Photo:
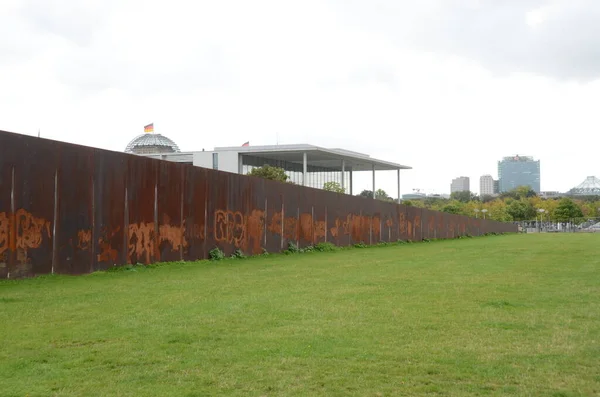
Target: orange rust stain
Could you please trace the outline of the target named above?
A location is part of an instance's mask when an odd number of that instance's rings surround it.
[[[264,229],[265,231],[265,220],[264,211],[258,210],[253,210],[248,218],[246,223],[247,227],[247,233],[248,239],[251,243],[252,252],[255,254],[261,253],[261,245]]]
[[[378,243],[381,239],[380,231],[381,222],[380,217],[374,216],[371,220],[372,229],[373,241],[373,242]]]
[[[281,235],[282,229],[282,213],[280,212],[275,212],[271,218],[271,222],[270,222],[268,230],[272,233],[274,234]]]
[[[300,231],[300,239],[311,242],[313,239],[313,219],[311,214],[306,213],[302,213],[300,216],[299,233]]]
[[[4,255],[7,250],[8,252],[9,244],[9,234],[10,218],[3,211],[0,215],[0,255]],[[1,258],[0,256],[0,261],[5,261]]]
[[[216,241],[231,244],[238,248],[246,248],[246,219],[241,212],[237,211],[236,212],[230,211],[217,210],[215,213],[214,230],[214,237]]]
[[[79,230],[78,233],[78,242],[77,247],[81,250],[88,250],[91,248],[91,244],[92,236],[91,230]]]
[[[25,250],[29,249],[38,248],[41,244],[43,240],[43,233],[44,231],[49,238],[51,236],[50,227],[50,222],[43,219],[34,217],[33,215],[23,209],[19,209],[16,213],[16,248]]]
[[[98,240],[98,245],[100,252],[97,256],[98,262],[110,262],[114,263],[116,261],[118,254],[117,250],[112,248],[111,244],[111,240],[121,229],[119,225],[116,229],[109,233],[106,233],[106,229],[104,229],[103,237]]]
[[[144,258],[145,263],[151,263],[151,258],[156,255],[154,222],[146,223],[142,222],[142,223],[129,225],[128,232],[128,257],[130,262],[132,258],[135,255],[138,261],[142,258]]]
[[[348,214],[345,219],[341,219],[337,218],[334,223],[335,226],[330,229],[330,232],[333,237],[337,238],[343,235],[349,235],[350,233],[352,222],[352,214]]]
[[[326,230],[326,225],[325,221],[317,221],[315,222],[314,223],[314,238],[315,242],[319,239],[325,238]]]
[[[399,224],[399,230],[400,236],[403,236],[407,234],[407,227],[406,216],[404,212],[400,213],[398,218]]]
[[[369,226],[364,221],[363,217],[354,215],[349,215],[349,222],[351,226],[351,236],[354,241],[362,241],[369,244],[368,238],[366,242],[362,237],[363,235],[362,231],[365,230],[368,236],[369,230]]]
[[[298,223],[296,218],[285,218],[284,221],[284,237],[289,240],[296,240],[298,237]]]
[[[170,243],[173,251],[179,250],[179,249],[187,247],[188,243],[185,237],[184,228],[179,226],[173,226],[168,224],[164,224],[159,226],[159,239],[161,243],[166,242]]]

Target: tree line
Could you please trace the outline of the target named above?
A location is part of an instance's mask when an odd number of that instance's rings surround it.
[[[541,218],[547,221],[564,222],[572,220],[582,220],[586,218],[600,217],[600,196],[589,196],[578,198],[565,197],[561,198],[541,198],[530,187],[522,186],[511,191],[503,193],[498,196],[478,196],[468,191],[452,193],[449,199],[434,197],[428,197],[417,200],[404,200],[402,204],[449,213],[470,216],[483,216],[487,218],[503,222],[533,220]],[[266,165],[262,167],[255,167],[250,171],[249,175],[290,183],[288,176],[282,168]],[[325,190],[344,194],[344,190],[338,182],[326,182],[322,188]],[[375,193],[375,198],[383,201],[394,202],[398,200],[390,196],[382,189],[377,189]],[[373,198],[373,190],[363,190],[358,196]]]

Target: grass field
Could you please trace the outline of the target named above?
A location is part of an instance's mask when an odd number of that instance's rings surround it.
[[[600,235],[585,234],[511,235],[331,252],[180,264],[75,277],[59,276],[0,282],[0,396],[175,396],[236,395],[265,396],[295,395],[360,396],[409,395],[520,395],[585,396],[600,394]]]

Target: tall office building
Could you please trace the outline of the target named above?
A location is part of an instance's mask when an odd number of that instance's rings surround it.
[[[452,180],[451,187],[451,193],[465,191],[470,191],[470,182],[469,177],[466,177],[462,176]]]
[[[499,193],[510,191],[520,186],[528,186],[538,194],[540,191],[540,160],[535,161],[532,156],[517,156],[505,157],[498,163]]]
[[[494,190],[494,182],[495,182],[492,176],[490,175],[484,175],[480,177],[480,187],[479,191],[480,196],[487,195],[492,195],[495,193]]]

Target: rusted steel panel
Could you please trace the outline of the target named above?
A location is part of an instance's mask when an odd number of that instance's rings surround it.
[[[315,197],[323,196],[328,193],[320,190],[317,194],[313,188],[302,188],[298,190],[298,232],[299,246],[304,247],[309,246],[314,244],[314,223],[313,216]]]
[[[444,213],[436,211],[433,211],[434,223],[433,239],[434,238],[438,239],[442,239],[446,238],[446,234],[443,228],[445,223],[444,217]]]
[[[249,177],[253,183],[264,191],[264,196],[266,208],[265,219],[266,223],[265,234],[265,239],[263,246],[267,251],[272,253],[281,251],[284,243],[283,234],[284,227],[283,216],[283,212],[284,203],[283,194],[279,189],[280,183],[268,180],[264,180],[254,177]]]
[[[326,207],[327,197],[334,196],[336,194],[319,190],[313,190],[312,207],[312,243],[317,244],[325,242],[327,226],[326,219]]]
[[[381,215],[383,211],[391,206],[392,204],[378,200],[374,200],[371,206],[366,207],[370,210],[367,214],[363,214],[363,221],[366,222],[369,227],[370,238],[371,244],[377,244],[383,241],[388,241],[382,238],[383,230],[382,216]]]
[[[407,217],[407,229],[408,239],[412,241],[418,241],[422,240],[421,214],[421,208],[416,207],[412,206],[408,206],[406,209]]]
[[[186,166],[184,169],[185,178],[184,191],[183,212],[185,239],[187,243],[183,248],[183,259],[187,261],[201,260],[208,257],[206,245],[207,217],[207,209],[208,169],[191,166]]]
[[[382,207],[380,215],[381,233],[380,240],[387,242],[394,242],[398,240],[398,224],[397,226],[398,218],[398,205],[390,203]]]
[[[451,214],[447,214],[447,233],[446,238],[451,239],[455,237],[455,231],[458,223],[459,215]]]
[[[235,175],[237,182],[235,186],[239,193],[234,195],[237,200],[236,208],[240,208],[243,218],[243,229],[244,235],[241,244],[238,248],[248,255],[257,255],[262,253],[262,249],[264,245],[265,227],[265,198],[262,181],[252,179],[239,175]]]
[[[422,225],[422,239],[436,239],[435,226],[435,212],[427,209],[422,209],[421,213]]]
[[[408,229],[407,209],[408,207],[404,205],[398,205],[397,209],[398,213],[398,232],[399,240],[405,241],[409,240]]]
[[[183,259],[183,251],[187,248],[188,242],[185,235],[183,220],[183,209],[185,176],[183,164],[165,161],[160,161],[158,165],[157,192],[158,243],[158,247],[159,255],[156,259],[163,262],[178,261]]]
[[[365,212],[367,205],[372,202],[372,199],[360,198],[360,201],[356,200],[351,197],[345,196],[342,200],[343,204],[341,210],[341,218],[343,221],[344,233],[349,233],[349,244],[355,244],[359,243],[370,244],[370,237],[369,230],[368,228],[365,234],[364,230],[364,222],[362,222],[362,212],[364,208]]]
[[[116,265],[121,265],[128,262],[128,251],[126,241],[125,194],[127,167],[127,157],[119,153],[105,151],[96,149],[94,156],[94,227],[93,236],[95,256],[94,261],[95,270],[105,270]]]
[[[157,204],[156,192],[159,161],[135,156],[127,156],[127,204],[126,208],[127,216],[127,235],[128,263],[134,264],[138,263],[149,264],[157,261],[160,257],[158,246],[158,221],[155,209]]]
[[[287,249],[290,243],[297,244],[299,243],[299,196],[298,198],[299,193],[302,188],[298,186],[289,184],[281,184],[279,188],[283,192],[284,208],[283,227],[284,249]]]
[[[460,216],[458,220],[458,224],[456,230],[456,237],[465,235],[466,231],[466,224],[468,221],[468,217],[466,216]]]
[[[11,265],[11,259],[15,259],[13,253],[10,249],[11,236],[15,236],[13,228],[14,222],[10,222],[13,217],[13,212],[11,208],[12,183],[13,167],[15,160],[15,150],[13,144],[14,137],[11,134],[0,131],[0,279],[8,278]]]
[[[55,235],[57,251],[54,272],[61,274],[85,274],[94,270],[93,255],[94,249],[93,226],[93,213],[94,197],[93,193],[94,157],[94,149],[80,147],[72,145],[61,145],[58,151],[58,169],[57,176],[58,206]]]
[[[55,175],[57,164],[57,152],[59,145],[54,142],[26,136],[15,135],[9,144],[15,155],[13,160],[14,168],[14,200],[15,204],[14,225],[14,239],[11,235],[10,245],[14,255],[14,261],[9,270],[11,278],[48,274],[53,271],[54,250],[53,237],[55,198]]]
[[[339,246],[346,246],[350,244],[350,234],[344,206],[348,200],[346,195],[338,193],[332,193],[325,196],[323,200],[326,208],[326,241]]]
[[[228,256],[232,255],[235,250],[236,244],[240,245],[243,237],[243,215],[239,212],[237,208],[229,208],[228,203],[230,194],[238,193],[236,191],[230,192],[231,176],[234,174],[212,170],[208,170],[208,211],[207,250],[209,251],[215,248],[219,248]]]

